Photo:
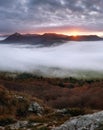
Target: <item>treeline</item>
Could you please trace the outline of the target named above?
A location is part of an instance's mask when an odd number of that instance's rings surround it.
[[[73,77],[60,78],[50,77],[45,77],[37,75],[35,75],[31,73],[25,73],[27,72],[22,73],[14,72],[16,73],[10,72],[0,72],[0,79],[9,80],[36,80],[34,79],[40,80],[44,80],[42,81],[46,80],[55,85],[58,85],[62,87],[65,87],[65,84],[62,83],[68,82],[72,83],[75,84],[73,83],[78,83],[80,86],[84,84],[85,83],[89,83],[90,84],[94,82],[96,82],[103,81],[103,79],[80,79]],[[72,88],[72,85],[71,86]]]

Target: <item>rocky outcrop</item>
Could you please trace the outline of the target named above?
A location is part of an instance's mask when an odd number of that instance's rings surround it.
[[[75,117],[70,119],[70,120],[65,122],[64,124],[59,127],[54,128],[51,130],[94,130],[99,127],[100,124],[103,124],[103,111],[99,112],[93,114],[90,114],[82,116]]]
[[[36,102],[32,102],[29,107],[28,110],[30,112],[32,112],[38,115],[41,115],[42,114],[44,110],[42,106],[41,106]]]
[[[16,129],[15,130],[22,128],[26,128],[28,124],[28,121],[16,121],[18,122],[10,125],[9,124],[9,128],[12,130]]]
[[[16,123],[9,125],[6,127],[0,127],[1,129],[0,130],[5,130],[5,128],[7,128],[11,130],[17,130],[21,129],[25,130],[23,129],[28,130],[26,129],[31,130],[32,130],[32,128],[33,126],[36,130],[36,126],[37,127],[41,125],[45,126],[45,124],[38,123],[34,122],[30,123],[29,121],[17,121]]]

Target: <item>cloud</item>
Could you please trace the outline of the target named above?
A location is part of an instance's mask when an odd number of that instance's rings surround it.
[[[80,75],[80,72],[82,72],[81,76],[82,75],[83,76],[86,74],[84,73],[90,72],[91,75],[93,71],[99,73],[103,72],[103,65],[102,67],[103,61],[103,52],[102,50],[103,46],[102,41],[96,42],[98,41],[95,42],[71,42],[58,46],[53,47],[49,47],[37,48],[37,46],[29,45],[6,45],[0,44],[0,71],[11,71],[16,72],[14,71],[25,72],[30,72],[43,75],[41,74],[52,76],[66,76],[66,77],[74,75]],[[97,73],[96,76],[98,76]]]
[[[103,11],[102,9],[103,5],[103,1],[101,0],[88,0],[90,1],[84,0],[51,0],[26,0],[0,0],[0,33],[5,33],[9,32],[11,33],[17,30],[18,31],[23,32],[27,31],[38,32],[38,30],[42,29],[45,27],[49,28],[49,27],[74,26],[79,27],[86,28],[85,26],[89,27],[96,31],[101,31],[101,26],[103,26]],[[6,30],[7,28],[7,32]]]

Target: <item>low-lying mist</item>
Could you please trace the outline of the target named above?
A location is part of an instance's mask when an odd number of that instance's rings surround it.
[[[0,36],[0,40],[2,40],[6,39],[6,36]]]
[[[28,45],[6,44],[0,44],[0,71],[20,72],[30,72],[34,73],[38,75],[51,76],[63,77],[63,76],[67,77],[68,76],[75,76],[80,75],[84,76],[89,73],[90,74],[94,72],[98,73],[102,73],[103,71],[103,41],[97,41],[93,42],[70,42],[63,44],[59,46],[49,47],[40,47],[32,45]]]

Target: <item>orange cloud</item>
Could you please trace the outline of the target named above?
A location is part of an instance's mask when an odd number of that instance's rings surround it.
[[[27,30],[24,32],[21,33],[28,33],[37,34],[52,33],[62,34],[66,35],[70,35],[71,37],[71,35],[75,36],[80,35],[94,35],[103,36],[103,31],[94,31],[86,29],[74,27],[47,27],[43,28],[37,28],[31,31],[29,30]]]

